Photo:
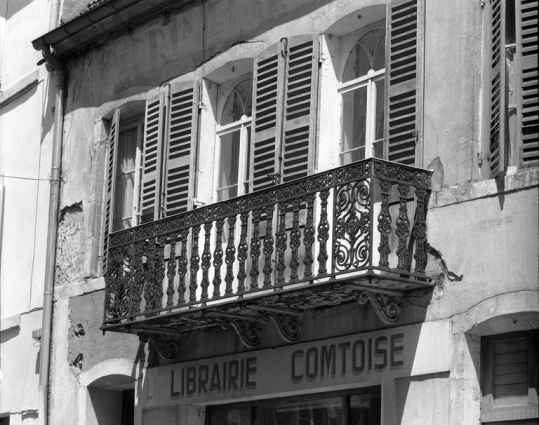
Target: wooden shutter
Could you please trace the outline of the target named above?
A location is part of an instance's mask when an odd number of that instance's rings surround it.
[[[416,143],[422,139],[422,104],[423,68],[424,0],[392,0],[387,12],[387,42],[388,48],[386,52],[386,129],[387,145],[386,156],[389,160],[408,165],[416,165]]]
[[[276,160],[277,144],[280,139],[281,130],[280,126],[281,120],[279,116],[282,109],[283,85],[283,76],[284,61],[281,43],[277,43],[266,50],[255,59],[254,70],[253,109],[252,139],[252,147],[251,151],[253,167],[251,171],[252,175],[250,179],[252,191],[262,190],[273,186],[273,181],[270,175],[274,175],[277,169]]]
[[[492,178],[505,170],[505,128],[506,124],[505,115],[505,24],[505,5],[503,0],[492,0],[491,5],[491,61],[490,80],[491,84],[490,97],[490,167]]]
[[[517,24],[520,28],[520,36],[518,40],[519,44],[516,49],[521,59],[522,66],[521,77],[521,142],[520,150],[521,154],[521,166],[536,165],[539,161],[539,149],[538,132],[539,118],[538,114],[539,104],[537,79],[538,81],[538,33],[537,29],[538,21],[538,17],[537,0],[520,0],[519,5],[520,5]]]
[[[255,59],[253,103],[252,162],[252,191],[270,188],[275,183],[281,183],[307,176],[312,169],[310,155],[316,134],[318,85],[319,43],[317,35],[300,35],[283,40],[267,49]],[[270,177],[276,174],[280,175],[274,180]]]
[[[148,222],[160,218],[160,201],[159,197],[161,180],[162,160],[163,128],[164,105],[165,97],[164,93],[160,93],[159,95],[147,101],[146,106],[144,126],[143,157],[143,166],[141,180],[141,223]]]
[[[316,133],[319,56],[319,41],[317,35],[293,36],[287,40],[285,87],[284,121],[283,130],[283,143],[281,149],[282,165],[281,169],[282,177],[282,182],[286,182],[307,176],[312,170],[309,153],[312,149]]]
[[[168,109],[168,121],[165,165],[164,202],[164,215],[169,216],[187,211],[192,208],[192,198],[193,191],[192,187],[194,180],[193,176],[195,172],[194,165],[195,142],[197,138],[198,106],[198,84],[191,82],[171,86],[170,101]]]
[[[107,177],[106,190],[106,203],[104,223],[103,259],[103,269],[106,269],[108,243],[108,235],[112,227],[112,223],[114,218],[114,202],[116,179],[117,156],[118,138],[120,129],[119,125],[120,119],[120,110],[116,108],[111,122],[108,141]]]

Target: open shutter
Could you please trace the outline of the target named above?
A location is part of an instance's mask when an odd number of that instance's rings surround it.
[[[197,139],[198,105],[198,84],[191,82],[171,86],[170,99],[168,111],[167,145],[165,161],[164,206],[164,216],[169,216],[187,211],[192,208],[194,164],[195,143]]]
[[[505,170],[505,127],[506,123],[504,118],[505,114],[505,35],[505,9],[503,0],[492,0],[491,5],[491,60],[490,83],[491,81],[490,102],[491,106],[490,113],[490,167],[492,178]]]
[[[282,107],[284,75],[283,71],[284,65],[281,43],[277,43],[264,51],[256,58],[254,66],[253,115],[251,161],[253,165],[250,178],[252,191],[262,190],[273,186],[272,176],[276,173],[277,168],[276,161],[276,154],[281,134],[280,124],[281,120],[279,116],[282,112]]]
[[[119,109],[116,109],[112,119],[109,133],[108,148],[107,173],[106,196],[106,205],[104,222],[103,263],[103,269],[106,269],[108,242],[108,235],[112,227],[112,223],[114,216],[114,202],[116,179],[117,155],[118,136],[119,132],[120,113]]]
[[[283,144],[281,148],[282,164],[281,170],[282,174],[282,182],[286,182],[307,176],[312,170],[309,153],[313,149],[316,132],[317,116],[318,74],[319,64],[319,43],[318,36],[308,35],[290,37],[287,42],[284,119],[283,130]]]
[[[387,107],[386,114],[387,159],[407,165],[416,165],[416,143],[422,139],[422,107],[424,24],[424,0],[393,0],[388,8],[387,25],[387,43],[389,47],[386,52],[386,103]]]
[[[539,117],[538,113],[539,105],[537,79],[538,81],[538,17],[537,0],[520,0],[520,9],[519,18],[520,34],[519,45],[516,50],[520,53],[522,66],[521,77],[521,135],[521,166],[525,166],[536,165],[539,161],[539,148],[538,133]]]
[[[146,106],[144,126],[143,157],[143,168],[141,180],[141,223],[148,222],[160,218],[160,201],[159,197],[161,180],[161,170],[162,152],[164,103],[165,97],[164,93],[160,93],[159,95],[147,101]]]

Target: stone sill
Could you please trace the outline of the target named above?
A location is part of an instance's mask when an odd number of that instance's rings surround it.
[[[506,193],[535,187],[539,185],[539,168],[533,168],[507,175],[499,179],[492,179],[475,182],[467,182],[456,186],[445,188],[438,192],[432,192],[429,204],[429,208],[437,208],[474,200],[487,197],[496,196]]]
[[[0,323],[0,332],[4,332],[15,328],[20,327],[21,319],[21,314],[18,314],[1,320]]]
[[[39,83],[39,70],[35,70],[34,72],[19,81],[4,91],[0,91],[0,108],[8,104],[16,99]]]

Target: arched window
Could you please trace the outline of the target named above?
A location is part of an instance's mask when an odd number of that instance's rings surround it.
[[[347,56],[338,90],[342,98],[342,128],[340,162],[344,164],[371,157],[383,158],[384,120],[385,48],[385,23],[383,22],[362,35]]]
[[[218,144],[220,151],[219,156],[220,160],[218,173],[217,200],[221,201],[245,194],[249,188],[249,153],[251,126],[252,102],[252,76],[236,84],[228,96],[222,112],[217,130]]]

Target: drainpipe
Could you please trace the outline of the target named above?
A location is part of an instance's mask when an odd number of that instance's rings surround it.
[[[39,424],[48,425],[48,397],[51,341],[53,296],[54,284],[59,204],[61,169],[63,125],[64,111],[64,97],[65,89],[64,72],[62,64],[51,52],[50,47],[43,42],[34,44],[35,50],[40,50],[45,60],[47,69],[56,83],[56,92],[54,116],[54,126],[50,180],[50,202],[49,206],[46,257],[43,305],[42,334],[40,356],[39,397]]]

